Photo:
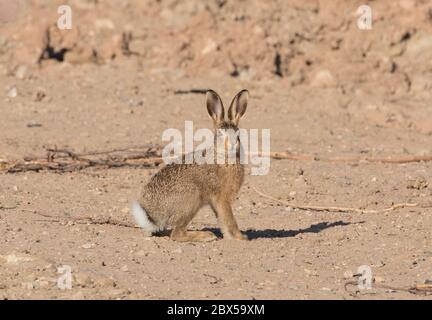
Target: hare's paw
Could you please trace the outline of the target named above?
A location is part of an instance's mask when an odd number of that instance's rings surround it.
[[[186,242],[208,242],[216,240],[217,238],[215,234],[209,231],[186,231],[184,232],[173,232],[171,235],[171,239],[175,241]]]
[[[249,240],[247,236],[239,231],[232,234],[224,234],[224,238],[227,239],[244,240]]]

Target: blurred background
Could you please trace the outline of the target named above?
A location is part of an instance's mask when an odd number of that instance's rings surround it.
[[[350,93],[361,88],[379,90],[387,94],[398,94],[409,91],[420,92],[430,88],[432,48],[431,38],[432,18],[432,4],[426,0],[370,1],[279,1],[173,0],[159,1],[121,0],[117,1],[83,0],[67,1],[43,0],[31,1],[1,1],[8,4],[3,12],[11,11],[8,23],[2,23],[0,45],[2,75],[16,72],[20,65],[25,64],[29,68],[39,68],[56,63],[85,64],[91,63],[101,65],[133,60],[149,74],[162,73],[180,78],[197,76],[216,77],[230,77],[247,80],[277,79],[291,86],[306,85],[333,86]],[[72,10],[72,30],[60,30],[56,27],[58,18],[57,7],[68,3]],[[373,19],[372,30],[360,30],[357,25],[359,5],[370,4]]]
[[[81,114],[87,116],[79,122],[85,138],[87,130],[82,127],[90,117],[104,118],[107,110],[95,105],[112,103],[124,112],[146,110],[145,114],[150,115],[154,106],[158,109],[161,98],[174,107],[164,117],[153,114],[153,121],[170,121],[171,115],[182,115],[184,96],[171,99],[175,91],[210,87],[224,91],[228,100],[239,88],[248,87],[257,101],[274,89],[273,93],[261,102],[263,111],[272,101],[281,107],[272,107],[275,112],[268,120],[262,119],[264,125],[275,124],[276,113],[297,112],[297,105],[302,102],[299,112],[304,112],[309,104],[326,108],[317,119],[324,122],[331,112],[336,112],[337,119],[329,119],[332,126],[343,120],[346,129],[347,117],[361,117],[360,122],[379,127],[416,130],[425,135],[432,134],[432,122],[427,118],[432,82],[432,2],[423,0],[373,1],[241,1],[219,0],[200,1],[82,0],[68,1],[34,0],[3,1],[2,6],[0,37],[0,80],[5,102],[15,104],[14,112],[2,126],[15,125],[16,116],[21,104],[26,103],[24,113],[33,107],[37,113],[49,108],[59,116],[68,114],[69,106],[82,107]],[[372,11],[371,30],[363,30],[358,27],[359,5],[369,5]],[[62,14],[57,8],[65,4],[71,7],[72,29],[60,30],[56,25]],[[154,140],[161,134],[151,124],[146,134]],[[192,104],[202,103],[202,98],[191,97]],[[49,135],[41,134],[40,138],[54,143]],[[301,123],[301,119],[290,119],[288,114],[285,121]],[[37,119],[27,117],[27,124],[38,123]],[[83,105],[91,102],[94,113]],[[112,128],[101,129],[101,134],[108,134]],[[60,105],[53,100],[60,98],[64,99]],[[120,104],[131,107],[125,111]],[[313,116],[306,123],[315,122]]]

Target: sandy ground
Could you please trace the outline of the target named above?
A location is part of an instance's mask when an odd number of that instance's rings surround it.
[[[295,1],[289,5],[276,1],[266,5],[234,4],[230,1],[215,1],[203,8],[194,1],[152,3],[121,0],[123,11],[117,10],[113,1],[102,7],[94,1],[76,1],[76,21],[93,25],[94,29],[82,27],[79,36],[64,33],[50,40],[54,49],[69,48],[62,62],[48,56],[38,61],[46,50],[47,11],[56,17],[57,1],[43,5],[31,0],[14,23],[5,24],[1,32],[0,79],[0,162],[44,155],[46,147],[68,148],[78,152],[109,149],[149,143],[161,144],[162,131],[171,127],[184,130],[184,120],[192,120],[197,128],[210,126],[202,94],[173,94],[177,90],[196,88],[214,88],[227,101],[241,88],[248,88],[252,96],[242,128],[271,128],[271,149],[321,157],[352,156],[391,156],[432,154],[430,110],[431,60],[432,52],[430,6],[424,1],[395,1],[393,5],[371,2],[377,9],[373,30],[366,35],[355,29],[355,1],[347,1],[342,11],[351,13],[337,21],[337,4],[319,1],[303,6]],[[234,208],[239,227],[249,236],[250,241],[219,240],[208,243],[177,243],[163,237],[145,237],[140,229],[108,225],[80,224],[72,221],[78,217],[110,217],[132,224],[128,203],[138,197],[141,187],[158,170],[145,168],[91,169],[63,174],[48,172],[0,173],[0,297],[6,299],[325,299],[420,299],[429,297],[375,287],[352,296],[343,287],[363,264],[369,266],[377,284],[398,287],[409,287],[432,280],[432,209],[419,207],[405,208],[385,213],[336,213],[296,210],[259,196],[254,188],[279,199],[299,204],[381,209],[400,202],[427,203],[431,201],[432,162],[397,164],[354,162],[330,163],[318,160],[312,161],[272,160],[270,172],[264,176],[247,176]],[[209,208],[204,208],[192,222],[191,229],[209,228],[220,236],[216,219]],[[72,289],[60,290],[57,286],[58,268],[64,265],[72,268]],[[116,42],[129,30],[137,36],[131,45],[132,54]],[[280,54],[280,74],[276,74],[275,55]],[[38,215],[33,211],[60,218],[61,222]],[[98,55],[87,54],[86,48],[92,48]]]

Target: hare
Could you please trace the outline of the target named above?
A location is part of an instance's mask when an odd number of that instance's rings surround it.
[[[209,90],[206,95],[206,105],[208,113],[213,120],[215,145],[212,150],[216,156],[220,151],[217,147],[222,146],[226,149],[234,150],[235,154],[234,161],[219,163],[221,162],[199,164],[195,161],[191,164],[169,164],[156,173],[144,188],[140,199],[132,204],[132,213],[138,225],[147,232],[153,233],[171,228],[170,239],[178,241],[211,241],[216,239],[215,234],[209,231],[188,231],[187,226],[203,205],[210,205],[217,217],[224,238],[231,239],[247,240],[247,238],[239,229],[232,211],[232,204],[239,191],[244,179],[244,168],[240,161],[240,141],[237,135],[227,134],[233,132],[238,133],[239,120],[245,113],[248,101],[248,90],[242,90],[234,97],[228,110],[228,119],[225,121],[225,110],[220,96],[214,90]]]

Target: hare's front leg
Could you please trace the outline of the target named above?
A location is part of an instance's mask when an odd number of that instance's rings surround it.
[[[248,239],[246,235],[243,235],[239,229],[233,214],[230,202],[226,200],[216,201],[212,206],[214,210],[219,221],[220,227],[223,234],[224,238],[231,239],[246,240]]]

